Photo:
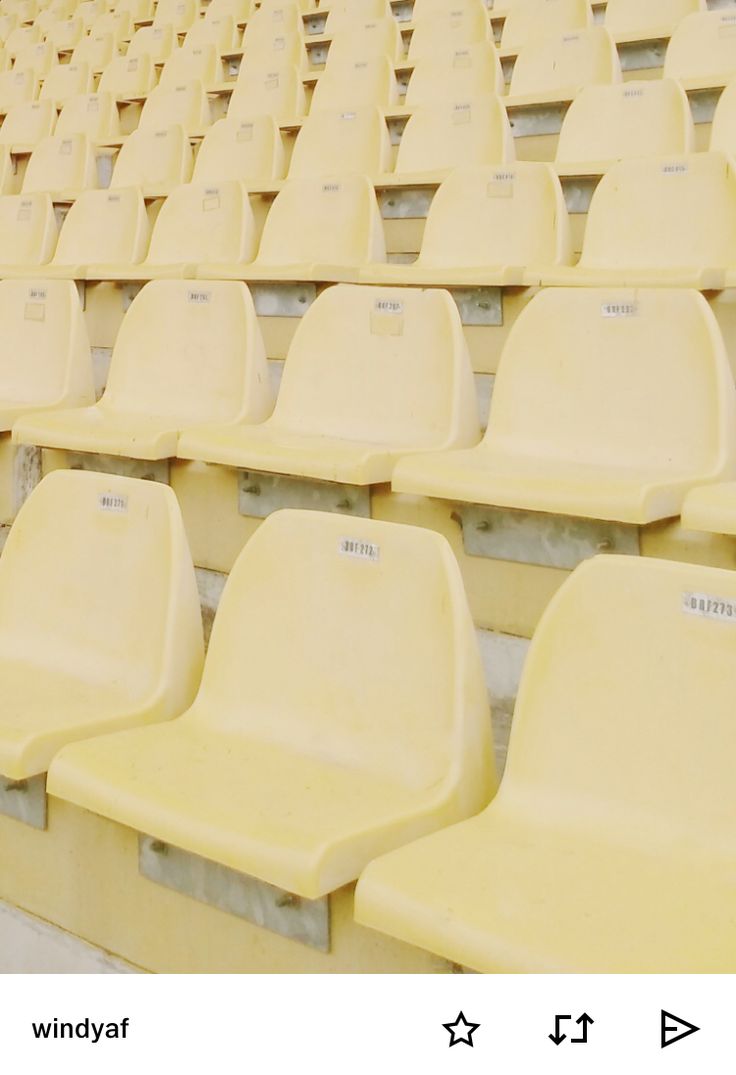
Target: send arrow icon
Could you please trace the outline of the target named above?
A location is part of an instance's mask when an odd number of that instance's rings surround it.
[[[664,1048],[687,1037],[700,1030],[699,1027],[687,1021],[668,1012],[663,1009],[661,1012],[661,1047]]]

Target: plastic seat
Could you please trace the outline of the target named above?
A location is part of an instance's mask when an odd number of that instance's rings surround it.
[[[202,427],[181,436],[178,452],[180,457],[273,473],[360,485],[388,482],[397,459],[414,452],[475,445],[480,437],[473,376],[457,308],[448,292],[374,288],[340,284],[323,292],[302,318],[290,346],[273,416],[260,426]]]
[[[133,29],[133,22],[130,12],[118,7],[116,10],[104,13],[96,18],[89,29],[88,37],[93,38],[97,35],[102,36],[111,33],[116,47],[127,41],[132,37]]]
[[[16,105],[6,114],[0,127],[0,146],[34,146],[44,138],[54,133],[57,115],[52,101],[47,100],[30,102]]]
[[[208,98],[201,81],[194,79],[172,86],[166,84],[157,86],[148,96],[141,112],[138,129],[159,129],[180,125],[188,133],[200,131],[210,125],[211,118]]]
[[[224,17],[231,17],[236,25],[246,23],[251,16],[253,7],[253,0],[210,0],[204,11],[204,23]]]
[[[35,25],[25,26],[20,25],[10,32],[5,41],[5,48],[9,55],[14,58],[19,53],[29,46],[37,44],[41,42],[41,31],[39,27]]]
[[[726,87],[719,98],[713,117],[711,130],[710,147],[711,151],[720,151],[733,156],[736,152],[736,79]],[[0,129],[0,139],[2,136],[2,129]]]
[[[299,70],[293,65],[277,68],[263,68],[253,67],[241,70],[232,94],[228,110],[228,118],[240,120],[252,119],[262,116],[271,116],[278,124],[292,122],[302,117],[306,110],[305,91]]]
[[[355,896],[356,920],[479,971],[569,973],[715,973],[732,971],[736,946],[733,918],[732,743],[733,647],[730,625],[709,614],[693,614],[686,604],[688,596],[713,595],[729,607],[736,596],[736,576],[730,571],[648,558],[600,556],[579,566],[553,599],[538,628],[526,662],[512,729],[507,767],[496,798],[483,814],[373,862],[361,877]],[[698,713],[698,735],[692,736],[692,714]]]
[[[121,148],[114,166],[110,183],[111,189],[138,185],[146,197],[165,196],[178,186],[189,181],[192,173],[193,161],[192,147],[182,126],[173,126],[162,129],[138,129],[128,136]]]
[[[72,54],[71,62],[76,64],[85,63],[94,74],[102,74],[108,66],[118,54],[118,49],[113,32],[94,31],[88,36],[82,39],[75,48]]]
[[[398,88],[393,66],[388,58],[384,56],[363,60],[334,60],[328,63],[316,84],[310,106],[310,115],[322,110],[346,109],[353,110],[373,106],[384,108],[394,105],[398,102]]]
[[[257,258],[251,266],[233,268],[237,275],[244,278],[288,281],[348,279],[355,276],[362,265],[385,261],[385,243],[381,218],[373,186],[365,176],[349,176],[338,179],[305,178],[287,180],[274,200],[264,225]],[[220,275],[226,271],[223,266],[203,266],[197,275]]]
[[[55,253],[46,273],[76,279],[99,278],[103,273],[88,270],[93,266],[101,264],[117,268],[140,263],[146,255],[150,230],[143,197],[137,188],[87,191],[81,194],[70,208],[60,232]],[[104,278],[115,278],[110,274]]]
[[[493,163],[497,164],[513,161],[515,157],[514,140],[502,100],[494,95],[469,101],[465,100],[438,101],[414,112],[406,124],[398,150],[395,167],[395,176],[405,181],[413,177],[437,180],[444,179],[454,168]]]
[[[710,533],[730,535],[736,534],[736,482],[728,481],[693,488],[687,495],[682,506],[681,517],[682,527],[687,530],[704,531]]]
[[[57,228],[52,201],[48,194],[0,196],[0,278],[6,277],[18,270],[48,264],[53,254],[57,239]]]
[[[159,483],[93,473],[58,471],[45,477],[23,506],[8,537],[0,564],[0,678],[8,704],[0,721],[0,769],[6,777],[23,780],[44,772],[61,746],[92,736],[169,719],[187,707],[196,693],[202,666],[202,629],[195,577],[176,498],[169,488]]]
[[[46,76],[40,92],[40,100],[51,100],[60,108],[67,100],[80,95],[87,95],[92,92],[93,80],[91,71],[86,63],[69,63],[55,66]]]
[[[481,809],[495,788],[488,711],[477,646],[457,566],[445,538],[430,531],[389,523],[310,512],[281,511],[268,518],[248,542],[229,577],[215,621],[200,691],[192,708],[178,721],[68,749],[55,762],[48,780],[51,793],[190,851],[308,898],[318,897],[354,880],[372,857]],[[332,684],[326,702],[314,705],[319,683]],[[377,559],[351,554],[354,548],[374,550]],[[242,676],[242,653],[248,653],[248,675]]]
[[[262,41],[271,39],[275,35],[294,34],[303,35],[303,23],[299,6],[295,3],[286,2],[273,5],[260,4],[248,20],[243,37],[243,48],[258,47]]]
[[[93,143],[99,143],[119,138],[120,133],[118,111],[114,97],[109,93],[92,93],[68,99],[60,112],[56,128],[56,133],[63,136],[80,133],[85,135]]]
[[[42,79],[46,77],[52,69],[58,65],[57,55],[50,42],[41,42],[27,45],[16,54],[13,70],[21,72],[27,70],[31,70],[36,78]]]
[[[152,19],[154,14],[154,0],[117,0],[115,7],[115,13],[125,12],[129,14],[133,22]]]
[[[149,26],[142,27],[136,31],[129,45],[126,55],[129,59],[145,55],[149,56],[153,63],[161,63],[167,60],[177,45],[176,33],[171,25]]]
[[[128,308],[115,342],[105,391],[96,406],[30,417],[16,423],[13,434],[15,442],[141,459],[167,459],[175,456],[180,430],[208,422],[260,422],[271,413],[272,399],[265,355],[252,300],[244,284],[232,281],[220,281],[194,287],[190,281],[156,280],[145,285]]]
[[[550,165],[534,162],[518,162],[501,168],[497,166],[455,169],[440,186],[429,209],[420,254],[411,265],[389,264],[367,267],[360,276],[364,279],[407,284],[519,286],[534,267],[568,265],[572,258],[568,216],[559,180]]]
[[[651,0],[644,6],[636,0],[608,0],[605,15],[605,25],[616,39],[646,39],[662,36],[669,36],[688,15],[706,10],[705,0]]]
[[[504,79],[499,58],[494,46],[490,41],[476,44],[417,59],[406,91],[405,104],[411,108],[454,100],[475,100],[484,96],[499,95],[505,91]]]
[[[529,44],[552,36],[589,28],[592,23],[592,13],[588,0],[515,0],[509,11],[504,23],[501,40],[501,49],[511,51],[518,51]]]
[[[216,18],[205,18],[195,23],[187,32],[184,43],[184,48],[193,49],[203,45],[212,44],[218,53],[225,53],[238,48],[240,41],[240,35],[232,16],[224,14]],[[210,2],[208,9],[212,6]]]
[[[160,77],[160,86],[170,88],[196,79],[206,86],[222,82],[222,65],[217,48],[213,42],[201,43],[203,44],[186,45],[174,51],[165,64]]]
[[[309,60],[303,40],[300,34],[276,32],[267,37],[259,37],[258,42],[249,44],[246,37],[245,50],[241,64],[239,75],[243,75],[252,68],[259,73],[264,67],[278,69],[293,65],[301,73],[306,74],[309,69]]]
[[[736,76],[736,14],[727,9],[708,12],[700,11],[684,18],[674,31],[667,47],[664,66],[664,77],[677,79],[687,89],[707,88],[726,84]]]
[[[40,141],[33,150],[29,159],[22,186],[22,193],[50,192],[57,196],[73,196],[82,190],[96,188],[98,184],[96,161],[92,145],[84,135],[59,136],[55,134]]]
[[[96,21],[108,13],[108,5],[107,0],[83,0],[77,5],[75,13],[81,20],[84,26],[85,30],[89,30]]]
[[[378,19],[392,17],[391,7],[387,0],[338,0],[327,7],[327,16],[323,32],[330,36],[340,29],[348,28],[356,24]]]
[[[399,63],[404,58],[404,47],[397,21],[392,16],[361,23],[354,23],[339,30],[333,35],[328,54],[328,62],[351,60],[364,60],[387,55],[393,63]]]
[[[63,50],[73,49],[83,36],[86,31],[81,17],[76,16],[68,19],[57,21],[50,26],[45,35],[45,40],[49,42],[57,53]]]
[[[429,455],[399,462],[394,472],[393,487],[396,491],[480,504],[642,525],[677,515],[689,488],[736,474],[736,392],[718,325],[704,298],[693,291],[665,289],[590,289],[544,289],[524,308],[509,335],[496,377],[487,431],[481,445],[472,451]]]
[[[476,7],[456,10],[453,6],[445,12],[413,20],[413,30],[408,52],[408,59],[411,64],[423,57],[431,57],[471,45],[491,41],[491,31],[488,11],[480,0]]]
[[[153,60],[148,54],[142,54],[134,57],[124,56],[116,57],[107,65],[101,76],[98,88],[99,92],[108,92],[113,94],[118,101],[145,96],[156,86],[156,75]]]
[[[313,177],[348,173],[375,177],[389,169],[391,158],[391,144],[387,126],[380,110],[374,106],[347,112],[323,111],[311,114],[304,122],[295,143],[289,169],[289,178]]]
[[[181,33],[189,29],[200,16],[200,5],[199,0],[157,0],[153,23],[153,27],[166,26],[172,26],[176,33]]]
[[[683,286],[703,289],[723,287],[736,263],[736,177],[729,159],[719,152],[663,157],[645,157],[622,160],[611,167],[599,183],[591,199],[580,261],[574,270],[542,277],[557,282],[574,282],[587,285],[620,284],[635,286]]]
[[[588,29],[535,40],[522,48],[516,61],[509,88],[508,104],[541,103],[575,98],[581,89],[589,85],[601,83],[616,83],[621,81],[621,70],[617,52],[612,37],[604,27],[592,27]]]
[[[569,174],[603,174],[614,161],[629,157],[689,153],[693,150],[694,126],[687,96],[679,84],[672,79],[630,82],[614,85],[592,85],[582,89],[570,106],[563,121],[555,159],[558,172]]]
[[[15,70],[0,73],[0,114],[7,114],[13,108],[18,105],[31,102],[37,99],[39,88],[38,80],[31,69]]]
[[[254,119],[239,121],[231,119],[220,119],[208,130],[200,146],[194,165],[192,180],[199,183],[215,183],[230,180],[240,180],[255,186],[269,186],[276,180],[283,178],[285,170],[285,159],[283,142],[280,130],[271,116],[262,116]]]

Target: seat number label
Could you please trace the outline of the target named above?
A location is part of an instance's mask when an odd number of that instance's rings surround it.
[[[682,597],[682,612],[724,622],[736,623],[736,599],[727,599],[704,593],[694,592],[683,592]]]
[[[354,558],[368,560],[374,563],[379,562],[380,556],[380,547],[376,544],[352,538],[344,537],[339,540],[338,550],[340,554]]]
[[[108,492],[99,494],[98,499],[98,508],[102,511],[116,513],[126,513],[128,509],[128,498],[124,495]]]

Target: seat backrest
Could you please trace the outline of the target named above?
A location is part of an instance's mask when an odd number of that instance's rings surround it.
[[[488,12],[481,2],[476,7],[456,10],[452,4],[449,10],[413,20],[413,30],[408,52],[408,60],[412,63],[423,57],[430,57],[473,44],[491,41],[491,32]]]
[[[319,111],[308,116],[302,126],[295,143],[289,168],[289,177],[310,177],[343,174],[356,174],[374,177],[388,171],[391,163],[391,144],[387,126],[381,111],[376,105],[350,111]]]
[[[205,86],[220,82],[222,78],[222,66],[218,50],[213,41],[183,45],[174,51],[164,65],[161,75],[159,85],[169,89],[196,79]]]
[[[155,65],[151,57],[144,52],[139,55],[131,57],[127,55],[116,57],[107,65],[101,76],[98,88],[100,92],[109,92],[119,99],[146,95],[152,90],[156,83]]]
[[[532,41],[521,49],[516,61],[509,89],[510,95],[544,94],[557,91],[574,93],[581,88],[591,84],[620,82],[621,78],[619,58],[613,39],[604,27],[596,27],[564,33]]]
[[[22,187],[22,193],[74,191],[96,188],[98,184],[97,166],[93,146],[83,134],[60,136],[54,134],[40,141],[34,149],[29,159]]]
[[[235,23],[245,23],[251,17],[253,6],[253,0],[210,0],[204,11],[204,21],[206,22],[223,17],[231,17]]]
[[[266,219],[259,248],[258,262],[265,265],[295,265],[307,263],[354,266],[385,261],[385,242],[381,217],[373,186],[364,176],[349,176],[344,178],[324,180],[319,178],[292,179],[286,182],[274,201]]]
[[[41,28],[37,25],[24,26],[18,25],[9,33],[5,41],[5,46],[8,53],[13,57],[27,47],[41,42]]]
[[[119,7],[114,11],[110,11],[98,16],[90,27],[88,38],[93,38],[98,35],[112,34],[113,40],[116,46],[131,38],[133,31],[133,23],[130,12]]]
[[[17,104],[6,114],[0,127],[0,145],[35,145],[44,138],[54,133],[57,115],[52,101],[45,100]]]
[[[153,27],[172,25],[177,33],[185,32],[198,18],[200,13],[200,5],[199,0],[158,0],[153,21]]]
[[[396,174],[452,169],[456,167],[509,162],[515,159],[514,140],[502,100],[494,95],[468,100],[436,101],[416,110],[411,116],[404,129],[396,158],[395,170]]]
[[[732,81],[723,91],[718,101],[713,118],[711,130],[710,149],[714,151],[721,151],[732,156],[736,154],[736,81]],[[0,139],[2,136],[2,129],[0,129]]]
[[[145,186],[167,191],[189,180],[192,172],[193,160],[191,145],[184,129],[180,126],[172,126],[161,129],[138,129],[128,136],[116,160],[110,183],[111,188],[131,186]]]
[[[665,54],[664,73],[665,78],[684,79],[729,79],[736,76],[736,12],[726,9],[711,11],[699,11],[684,18],[674,30]]]
[[[489,715],[476,641],[458,568],[446,538],[427,529],[319,512],[284,510],[271,514],[249,540],[229,576],[214,623],[201,690],[191,714],[185,717],[228,734],[263,742],[415,791],[455,781],[456,766],[479,777],[487,789],[492,770]],[[471,792],[477,810],[478,786],[473,778],[464,782],[464,796]]]
[[[132,302],[123,319],[113,351],[106,388],[99,404],[101,408],[172,418],[181,428],[202,423],[260,422],[270,414],[273,403],[265,351],[250,293],[243,283],[232,281],[197,282],[176,280],[155,280],[145,285]]]
[[[84,316],[75,284],[70,280],[5,280],[0,283],[0,315],[2,326],[0,376],[0,405],[27,403],[29,408],[86,406],[94,403],[95,398],[90,347]]]
[[[45,39],[50,42],[56,51],[71,49],[80,41],[84,34],[85,28],[81,17],[77,16],[66,19],[56,21],[50,25],[45,35]]]
[[[207,17],[194,23],[187,32],[184,43],[185,49],[193,49],[206,44],[213,44],[218,54],[231,51],[239,46],[241,37],[232,15],[223,14],[215,17]],[[221,70],[216,70],[216,77],[213,81],[222,81],[222,76]],[[207,13],[213,4],[209,3]]]
[[[581,563],[552,599],[538,626],[525,665],[514,716],[506,770],[496,807],[510,803],[543,812],[548,824],[595,825],[596,844],[630,845],[638,857],[651,850],[658,860],[687,853],[684,849],[712,847],[731,860],[734,853],[733,815],[736,808],[732,727],[735,666],[732,611],[736,595],[736,574],[732,571],[652,558],[605,555]],[[698,715],[696,736],[692,734],[693,713]]]
[[[693,148],[694,130],[692,115],[686,94],[678,83],[670,79],[660,79],[605,85],[591,85],[582,89],[570,106],[562,123],[556,154],[557,163],[607,162],[637,156],[689,153]]]
[[[67,99],[59,115],[56,130],[57,135],[66,135],[79,133],[84,134],[94,143],[116,138],[120,135],[118,109],[113,95],[107,92],[87,94]]]
[[[498,266],[521,267],[567,264],[571,259],[571,245],[567,212],[559,179],[550,165],[536,162],[517,162],[501,168],[497,166],[456,169],[440,186],[429,209],[418,265],[465,268]]]
[[[0,73],[0,113],[6,114],[17,105],[34,101],[38,98],[39,82],[32,69],[28,68],[20,69],[14,69],[10,71]]]
[[[13,31],[18,25],[17,13],[5,11],[0,13],[0,40],[4,45]]]
[[[458,100],[473,100],[485,96],[502,94],[505,89],[503,74],[498,54],[492,42],[482,42],[419,58],[414,67],[406,93],[405,104],[414,108],[439,101]]]
[[[608,0],[604,20],[606,26],[614,36],[622,36],[636,33],[641,30],[646,31],[654,28],[663,32],[672,31],[689,15],[706,9],[705,0],[650,0],[644,5],[635,0]]]
[[[157,129],[169,127],[176,124],[181,125],[187,132],[198,131],[210,125],[211,119],[209,101],[202,82],[196,78],[173,86],[159,84],[148,96],[141,112],[138,129]]]
[[[92,472],[58,470],[46,476],[21,508],[0,558],[0,646],[4,654],[29,662],[30,668],[48,663],[72,677],[99,683],[101,692],[106,682],[115,681],[126,693],[132,703],[163,699],[163,712],[173,717],[188,705],[197,688],[203,657],[201,617],[192,562],[176,497],[169,487],[161,483]]]
[[[261,37],[255,42],[246,43],[245,50],[241,64],[240,73],[244,74],[253,67],[259,72],[265,66],[279,68],[292,65],[305,74],[310,66],[302,35],[296,32],[287,33],[278,31],[267,36]]]
[[[60,105],[72,97],[91,93],[93,82],[92,72],[85,62],[75,63],[60,64],[52,68],[45,78],[40,93],[40,100],[49,99]]]
[[[80,18],[86,30],[92,26],[97,19],[103,16],[108,10],[108,5],[107,0],[84,0],[76,6],[76,15]]]
[[[592,13],[588,0],[514,0],[505,19],[500,45],[504,49],[519,49],[535,41],[561,34],[590,27],[592,23]]]
[[[115,12],[118,13],[122,11],[129,13],[133,22],[152,19],[154,14],[154,0],[117,0],[115,7]]]
[[[285,170],[285,157],[283,141],[280,130],[271,116],[261,116],[250,120],[220,119],[209,129],[200,145],[194,165],[193,182],[214,183],[235,179],[256,185],[266,185],[274,180],[283,178]]]
[[[13,69],[19,71],[30,69],[37,78],[45,78],[54,67],[59,66],[56,52],[50,42],[38,42],[26,46],[17,52]]]
[[[287,2],[270,5],[261,4],[253,14],[248,19],[243,38],[243,45],[245,49],[258,47],[262,41],[271,39],[274,35],[285,34],[303,34],[303,24],[300,10],[297,3]]]
[[[353,25],[392,16],[389,0],[337,0],[327,7],[327,18],[325,23],[324,32],[330,36],[340,29],[348,28]]]
[[[130,187],[113,190],[96,190],[82,193],[70,208],[61,229],[52,265],[78,265],[103,264],[116,266],[135,265],[143,260],[147,252],[150,229],[144,201],[139,188]]]
[[[492,452],[607,466],[619,472],[647,471],[674,477],[713,480],[732,472],[736,463],[736,393],[720,329],[705,299],[697,292],[684,289],[650,289],[556,288],[541,290],[524,309],[511,329],[499,363],[484,446]]]
[[[50,195],[46,193],[28,195],[0,196],[0,264],[28,267],[47,264],[53,255],[57,239],[57,228],[53,206]]]
[[[104,32],[95,30],[88,36],[84,37],[74,49],[71,62],[76,64],[86,63],[92,72],[104,72],[107,66],[118,54],[118,48],[113,31]]]
[[[150,265],[214,263],[230,264],[251,262],[255,257],[257,246],[256,227],[245,183],[235,180],[226,180],[213,183],[192,183],[176,188],[166,199],[156,219],[146,262]]]
[[[386,17],[363,22],[356,22],[337,31],[332,38],[328,54],[328,61],[351,59],[363,60],[386,55],[395,63],[401,62],[404,54],[404,48],[401,34],[396,19],[392,17]]]
[[[736,261],[736,176],[731,162],[724,154],[715,152],[666,157],[634,158],[620,161],[613,165],[599,183],[591,199],[580,264],[584,266],[633,268],[680,267],[702,268],[730,266]]]
[[[479,440],[478,411],[470,362],[458,312],[450,295],[445,291],[338,285],[325,289],[301,319],[289,349],[272,422],[291,431],[417,450],[431,450],[472,445]]]
[[[158,26],[146,26],[139,29],[133,35],[126,54],[128,58],[132,58],[144,55],[149,55],[153,63],[162,62],[168,59],[177,44],[176,33],[171,25],[160,25]]]
[[[293,65],[266,67],[255,66],[241,70],[231,97],[228,113],[228,118],[242,120],[267,115],[272,116],[277,123],[289,122],[304,116],[306,109],[304,86],[298,68]]]
[[[392,62],[385,55],[364,60],[355,59],[335,60],[328,62],[315,87],[310,107],[310,115],[320,110],[355,109],[372,106],[385,107],[396,104],[398,100],[398,87]]]

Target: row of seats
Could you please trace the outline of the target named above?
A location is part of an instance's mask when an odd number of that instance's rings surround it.
[[[204,662],[196,583],[176,499],[166,486],[116,476],[66,471],[47,475],[20,511],[0,561],[0,670],[7,702],[0,720],[0,771],[14,782],[45,773],[50,795],[179,849],[312,900],[358,880],[354,916],[365,924],[473,969],[484,971],[725,971],[732,967],[732,771],[731,696],[736,575],[724,570],[635,557],[597,557],[578,568],[553,601],[537,631],[525,669],[506,770],[499,787],[491,753],[491,729],[480,658],[456,561],[444,537],[416,527],[305,511],[279,511],[247,543],[226,583]],[[682,798],[682,771],[690,775],[687,803]],[[694,711],[700,713],[697,738],[689,734]],[[679,839],[662,840],[675,824]]]

